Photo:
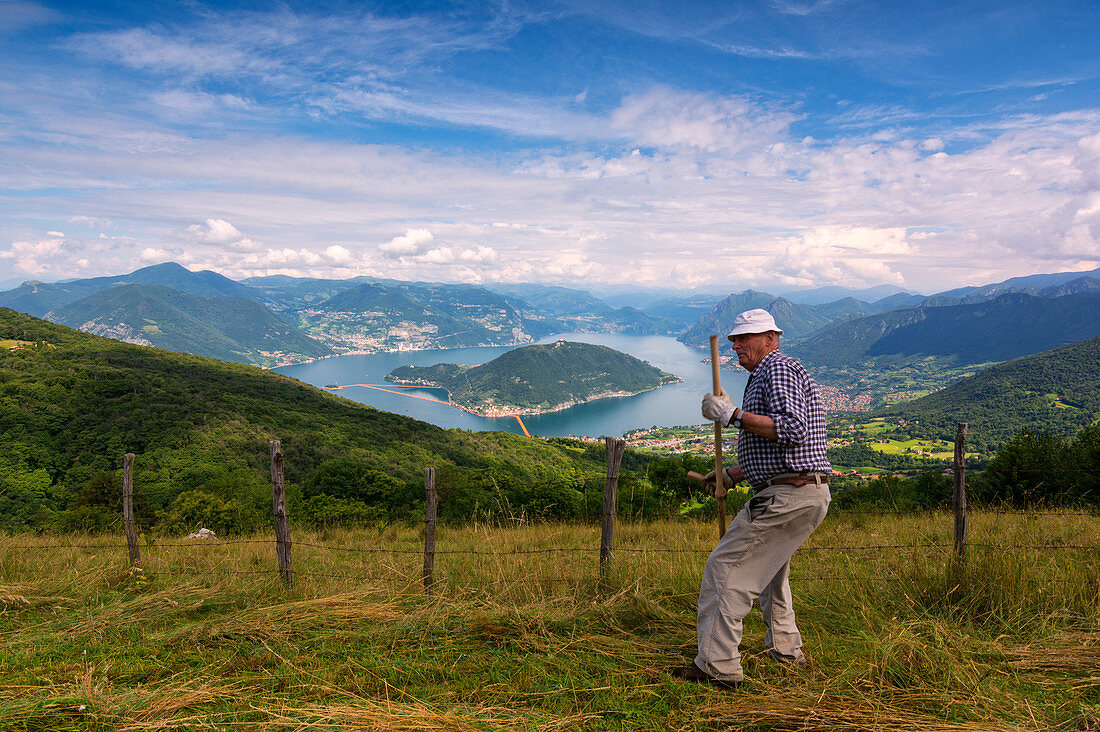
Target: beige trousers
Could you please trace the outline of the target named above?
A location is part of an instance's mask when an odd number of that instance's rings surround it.
[[[758,598],[767,628],[764,645],[770,654],[789,661],[802,661],[802,640],[796,625],[789,581],[790,558],[824,519],[830,502],[828,485],[812,483],[801,486],[780,483],[758,491],[738,514],[706,562],[700,592],[697,623],[698,653],[695,662],[699,668],[715,678],[737,681],[744,678],[739,650],[742,633],[742,620],[750,612],[754,599]]]

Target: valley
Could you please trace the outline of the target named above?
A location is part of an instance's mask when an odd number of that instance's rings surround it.
[[[60,283],[28,282],[0,295],[0,304],[116,340],[297,373],[314,384],[379,384],[394,368],[422,367],[448,360],[447,354],[472,350],[464,366],[483,364],[510,351],[564,337],[619,349],[686,378],[657,392],[611,386],[558,399],[513,396],[503,403],[482,388],[480,398],[463,397],[461,385],[449,384],[454,404],[469,411],[465,416],[430,401],[443,394],[423,381],[425,401],[399,397],[374,389],[344,388],[341,395],[447,427],[517,431],[519,427],[498,415],[531,414],[536,434],[587,436],[621,434],[644,425],[672,426],[697,422],[697,395],[709,389],[705,381],[706,335],[726,331],[738,311],[756,306],[770,310],[784,327],[782,349],[803,361],[819,381],[828,413],[870,413],[910,404],[1015,358],[1100,336],[1100,270],[1038,275],[927,296],[887,288],[862,292],[831,288],[785,295],[750,289],[726,295],[638,293],[610,304],[590,291],[548,284],[448,284],[365,277],[337,280],[268,276],[237,282],[211,271],[193,272],[172,262],[126,274]],[[1049,401],[1054,424],[1079,424],[1078,402],[1058,397]],[[362,358],[391,365],[369,377],[353,372]],[[724,354],[723,374],[743,381],[745,373]],[[1059,394],[1060,389],[1039,383],[1030,392]],[[1004,441],[1007,427],[996,427],[997,440]],[[424,354],[411,360],[390,356]],[[602,395],[596,408],[589,401]]]

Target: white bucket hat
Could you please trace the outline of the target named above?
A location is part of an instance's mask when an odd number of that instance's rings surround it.
[[[727,338],[731,339],[735,336],[745,334],[763,333],[773,331],[779,334],[784,333],[776,324],[772,315],[763,309],[753,309],[741,313],[735,318],[732,328]]]

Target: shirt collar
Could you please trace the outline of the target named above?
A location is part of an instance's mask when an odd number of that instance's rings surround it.
[[[756,374],[762,367],[776,356],[780,355],[780,351],[777,349],[764,356],[756,366],[756,368],[750,374]]]

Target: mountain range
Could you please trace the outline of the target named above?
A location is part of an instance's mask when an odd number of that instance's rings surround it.
[[[1019,293],[1004,294],[989,300],[968,304],[944,306],[924,305],[846,321],[823,329],[791,346],[790,351],[812,365],[836,367],[850,365],[869,358],[889,356],[905,357],[946,356],[955,358],[958,363],[982,363],[1007,360],[1055,348],[1100,335],[1100,291],[1049,298]]]
[[[903,288],[892,285],[880,285],[871,288],[857,289],[834,286],[828,286],[804,290],[799,290],[779,293],[784,297],[792,302],[808,305],[820,305],[848,298],[870,303],[899,294],[913,294]]]
[[[700,318],[695,325],[679,336],[681,342],[701,348],[705,347],[711,334],[717,333],[723,335],[729,332],[737,315],[746,310],[760,308],[769,311],[781,325],[786,339],[797,339],[808,335],[830,323],[831,319],[804,305],[800,305],[784,298],[778,298],[772,294],[749,289],[740,293],[732,294],[717,304],[711,311]]]
[[[1072,283],[1083,278],[1093,280],[1100,284],[1100,268],[1089,271],[1082,271],[1032,275],[1010,278],[1002,282],[983,286],[959,288],[938,293],[934,297],[961,301],[992,297],[998,295],[1013,292],[1025,292],[1031,294],[1036,294],[1042,291],[1057,292],[1061,286]],[[1063,294],[1082,291],[1071,287],[1070,291],[1062,290]],[[1041,295],[1050,297],[1055,295]]]
[[[0,307],[5,307],[39,317],[52,310],[105,290],[124,285],[163,285],[185,293],[206,297],[231,296],[263,301],[262,294],[255,289],[208,270],[193,272],[176,263],[170,262],[140,269],[126,275],[98,277],[51,284],[34,281],[27,281],[12,290],[0,293]]]
[[[262,365],[287,363],[334,353],[525,344],[550,334],[574,331],[649,335],[676,334],[686,344],[705,349],[710,333],[725,333],[739,311],[756,307],[770,310],[784,329],[784,347],[823,367],[885,357],[916,358],[925,353],[971,363],[986,363],[1035,352],[1089,336],[1095,312],[1088,297],[1100,293],[1100,270],[1034,275],[978,287],[960,288],[925,297],[887,286],[856,291],[824,287],[784,297],[751,289],[725,296],[653,294],[648,303],[641,292],[615,297],[637,304],[614,307],[585,290],[542,284],[459,285],[360,277],[344,280],[268,276],[237,282],[211,271],[193,272],[172,262],[121,275],[55,283],[27,282],[0,295],[0,305],[97,332],[172,349]],[[1033,344],[1014,336],[1021,327],[1040,329]],[[135,287],[171,288],[180,295]],[[234,323],[250,321],[255,332]],[[875,301],[858,299],[886,293]],[[206,299],[185,301],[184,295]],[[240,301],[253,302],[251,311]]]

